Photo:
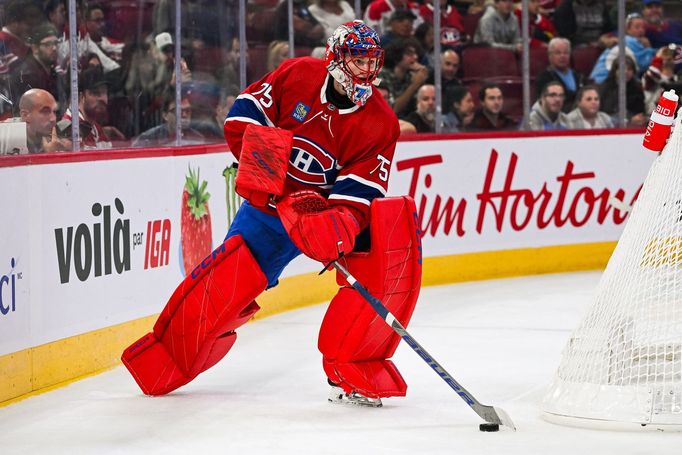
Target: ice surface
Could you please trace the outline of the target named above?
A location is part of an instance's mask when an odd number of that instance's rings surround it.
[[[384,399],[384,408],[368,409],[326,403],[328,390],[316,344],[318,330],[326,305],[317,305],[242,326],[235,348],[223,361],[185,387],[167,397],[144,397],[124,367],[0,408],[0,454],[264,454],[548,454],[680,454],[682,435],[674,433],[632,433],[589,430],[558,426],[542,420],[539,402],[558,365],[560,352],[593,296],[600,273],[590,272],[509,279],[424,288],[408,331],[482,403],[504,408],[517,426],[518,432],[483,433],[478,430],[479,418],[407,345],[401,345],[394,358],[409,386],[407,398]]]

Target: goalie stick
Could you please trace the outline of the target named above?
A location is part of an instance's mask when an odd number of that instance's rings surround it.
[[[500,408],[481,404],[442,367],[407,331],[391,312],[386,308],[382,302],[370,294],[368,290],[352,276],[348,270],[336,260],[330,263],[342,274],[355,290],[359,292],[378,314],[456,393],[486,422],[507,426],[516,432],[516,427],[506,412]]]

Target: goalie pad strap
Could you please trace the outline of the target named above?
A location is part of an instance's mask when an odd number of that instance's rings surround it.
[[[293,142],[293,132],[279,128],[250,124],[245,129],[242,139],[242,145],[235,185],[236,192],[257,207],[262,207],[267,205],[271,196],[281,196],[284,189],[288,164]]]
[[[360,294],[348,285],[343,276],[337,273],[337,282],[343,286],[332,300],[322,323],[317,347],[323,353],[325,370],[332,380],[345,389],[353,389],[371,397],[400,396],[405,394],[406,386],[395,365],[384,362],[394,354],[400,338],[376,313]],[[394,314],[403,326],[407,326],[414,310],[421,286],[421,244],[414,201],[408,197],[393,197],[373,200],[370,210],[370,228],[371,248],[369,252],[355,252],[342,259],[351,273]],[[342,381],[337,383],[332,374]]]
[[[229,350],[236,340],[235,329],[249,320],[260,309],[254,300],[266,287],[266,279],[240,235],[228,239],[200,263],[177,288],[156,322],[152,333],[147,334],[124,351],[121,359],[145,394],[154,395],[166,394],[185,384],[220,360]]]

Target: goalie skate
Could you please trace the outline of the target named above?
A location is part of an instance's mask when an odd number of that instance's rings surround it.
[[[372,398],[366,397],[359,393],[355,392],[347,393],[340,387],[336,386],[332,386],[329,396],[328,401],[332,403],[336,403],[368,407],[382,407],[382,402],[380,398]]]

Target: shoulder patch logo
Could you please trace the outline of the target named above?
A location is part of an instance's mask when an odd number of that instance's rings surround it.
[[[306,117],[310,111],[310,107],[300,102],[299,102],[292,113],[292,117],[296,120],[300,122],[304,122],[303,121]]]

